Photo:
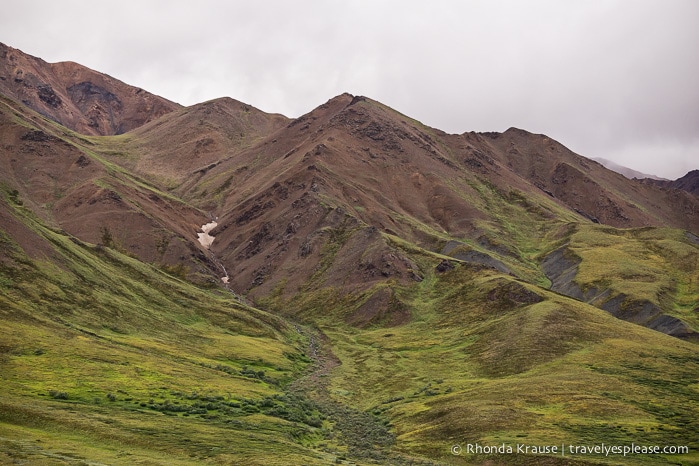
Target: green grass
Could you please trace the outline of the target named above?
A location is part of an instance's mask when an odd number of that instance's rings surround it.
[[[530,231],[505,230],[502,234],[515,239],[518,263],[522,272],[517,278],[463,263],[447,273],[437,274],[434,268],[444,257],[388,235],[388,245],[409,255],[423,273],[422,283],[408,284],[390,280],[356,292],[321,286],[324,268],[304,292],[285,301],[278,293],[274,307],[289,310],[298,318],[318,326],[328,336],[332,350],[341,363],[328,375],[327,399],[371,413],[389,424],[396,437],[394,452],[459,464],[490,460],[536,465],[541,457],[451,456],[450,445],[478,442],[482,444],[609,444],[689,445],[690,455],[613,457],[579,455],[565,458],[547,457],[551,464],[586,463],[617,464],[690,464],[699,460],[696,418],[699,414],[696,345],[618,320],[602,310],[548,291],[537,263],[549,252],[567,243],[582,259],[579,276],[593,284],[603,283],[636,299],[652,296],[666,307],[670,303],[676,314],[696,309],[696,247],[687,242],[682,231],[666,229],[621,230],[593,225],[554,222],[547,228],[532,221]],[[348,318],[373,294],[388,288],[411,316],[407,323],[392,328],[381,321],[362,329],[347,324]],[[332,262],[341,245],[330,243],[323,260]],[[525,282],[522,276],[545,286]]]
[[[613,318],[603,311],[510,276],[455,261],[456,269],[441,274],[434,269],[444,257],[385,235],[386,244],[409,255],[424,276],[421,282],[384,281],[353,293],[323,285],[323,278],[354,230],[329,231],[321,265],[304,292],[285,299],[282,285],[268,301],[274,308],[320,329],[326,337],[323,348],[341,363],[313,379],[308,334],[302,325],[239,303],[222,292],[201,289],[110,248],[87,244],[44,226],[8,194],[6,204],[15,217],[53,248],[50,257],[29,258],[7,234],[1,235],[0,308],[4,324],[0,331],[0,365],[3,377],[0,422],[1,461],[179,464],[219,463],[272,464],[329,464],[340,457],[366,463],[408,463],[411,459],[459,464],[491,460],[536,465],[540,456],[451,455],[453,444],[628,444],[689,445],[690,455],[666,456],[545,458],[550,462],[658,464],[697,461],[699,420],[696,346]],[[691,262],[697,249],[683,241],[681,231],[647,229],[623,231],[594,226],[561,227],[546,233],[541,245],[528,254],[556,247],[567,240],[582,259],[580,276],[586,277],[588,263],[604,261],[594,251],[617,253],[614,272],[638,270],[659,275],[678,310],[690,310],[696,301]],[[345,322],[372,294],[390,290],[397,309],[407,309],[410,318],[402,325],[386,327],[387,318],[360,329]],[[635,285],[606,277],[621,293]]]
[[[621,230],[598,226],[582,226],[570,238],[570,249],[582,259],[575,281],[584,288],[594,286],[601,289],[610,288],[616,294],[622,293],[636,300],[647,300],[659,306],[668,313],[682,319],[694,328],[699,330],[699,318],[694,311],[699,305],[699,248],[689,242],[681,230],[648,228]]]
[[[488,219],[474,219],[474,225],[479,229],[482,237],[496,250],[488,250],[470,240],[466,241],[471,247],[494,256],[501,261],[518,277],[541,286],[549,286],[548,281],[539,268],[540,256],[556,243],[555,233],[570,223],[580,221],[575,215],[543,195],[530,197],[515,189],[505,192],[486,180],[476,178],[467,182],[470,188],[479,195],[476,199],[465,199],[481,207],[488,215]]]
[[[0,463],[61,464],[329,464],[336,462],[367,464],[693,464],[699,463],[699,362],[696,345],[622,321],[594,307],[552,292],[539,264],[548,253],[565,245],[581,259],[576,280],[581,287],[603,287],[637,300],[648,300],[699,329],[699,251],[679,230],[652,228],[623,230],[584,223],[546,197],[528,198],[514,189],[506,193],[483,180],[450,180],[456,190],[462,181],[472,188],[462,197],[488,211],[488,220],[474,220],[474,238],[456,238],[413,217],[394,217],[425,244],[382,233],[377,241],[355,245],[365,225],[347,216],[344,226],[319,230],[324,239],[318,267],[298,293],[290,294],[284,278],[259,302],[273,313],[240,304],[229,292],[201,288],[123,253],[116,248],[87,244],[39,221],[13,190],[4,189],[0,208],[42,247],[28,255],[6,231],[0,231]],[[627,456],[452,455],[451,446],[472,444],[589,445],[688,445],[690,455]],[[126,196],[132,190],[170,196],[121,165],[134,157],[127,137],[91,138],[64,131],[63,135],[110,172],[98,182]],[[386,251],[408,259],[422,279],[383,277],[354,288],[343,285],[341,261],[366,259]],[[451,239],[505,262],[513,276],[454,260],[455,269],[439,274],[434,267],[447,258],[434,251]],[[375,296],[387,296],[379,316],[357,327],[349,322]],[[213,191],[226,180],[225,175],[206,187]],[[37,119],[42,127],[58,129],[53,123]],[[338,206],[330,197],[322,198],[328,208]],[[399,325],[390,317],[401,312]],[[18,121],[27,121],[12,107]]]
[[[306,398],[287,394],[288,386],[310,366],[305,355],[307,340],[281,318],[240,304],[227,294],[203,290],[111,249],[86,244],[45,227],[18,205],[14,214],[53,247],[53,255],[42,259],[31,259],[4,232],[0,238],[3,259],[0,268],[0,364],[3,380],[0,401],[0,441],[3,445],[0,461],[26,460],[30,462],[93,461],[114,464],[197,464],[212,459],[243,464],[327,464],[341,447],[336,441],[327,453],[317,445],[330,434],[322,413]]]
[[[502,275],[464,265],[444,274],[429,273],[419,285],[394,287],[395,294],[409,306],[413,320],[402,326],[358,329],[342,323],[344,317],[363,301],[335,295],[317,294],[316,300],[306,301],[306,317],[313,320],[330,339],[333,351],[341,362],[329,376],[328,396],[337,402],[370,412],[389,422],[396,437],[395,451],[444,461],[450,464],[463,464],[490,459],[521,464],[538,464],[540,456],[515,457],[462,455],[455,458],[450,452],[451,445],[472,443],[545,445],[617,444],[689,445],[693,454],[674,456],[635,456],[631,458],[578,455],[574,458],[546,457],[553,465],[572,460],[607,464],[666,464],[667,460],[690,463],[698,460],[697,415],[699,411],[699,387],[695,377],[699,370],[695,345],[619,320],[599,309]],[[322,301],[323,313],[313,311]]]

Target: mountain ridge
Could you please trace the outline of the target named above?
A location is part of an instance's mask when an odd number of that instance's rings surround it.
[[[0,93],[19,101],[41,114],[58,122],[71,129],[87,135],[108,135],[124,133],[182,106],[136,87],[130,86],[107,75],[95,71],[73,62],[48,63],[39,58],[26,54],[19,50],[0,43]]]
[[[695,195],[699,196],[699,170],[692,170],[676,180],[646,180],[647,183],[666,188],[683,190]]]
[[[205,275],[221,268],[229,271],[231,288],[254,299],[260,299],[294,276],[287,297],[316,281],[314,287],[337,286],[355,291],[392,276],[407,281],[423,276],[413,261],[397,250],[391,239],[393,235],[439,255],[446,242],[456,240],[476,250],[453,253],[512,271],[515,276],[545,279],[539,264],[533,267],[523,250],[531,239],[509,227],[512,215],[527,215],[533,228],[540,230],[548,223],[584,221],[624,228],[668,225],[699,233],[699,200],[690,194],[630,180],[572,152],[551,138],[513,127],[504,132],[449,134],[426,126],[370,98],[343,93],[296,119],[267,113],[227,97],[171,111],[124,134],[98,138],[62,137],[51,128],[14,136],[18,150],[37,154],[38,172],[54,184],[53,194],[19,189],[50,219],[77,236],[94,241],[116,231],[120,245],[144,260],[165,259],[162,246],[177,238],[178,252],[170,251],[168,261],[187,265]],[[62,190],[58,179],[75,171],[52,173],[37,147],[53,141],[75,152],[79,172],[93,171],[94,181]],[[343,240],[357,243],[330,267],[321,266],[321,258],[332,240],[326,232],[340,229]],[[209,249],[198,244],[191,232],[216,217],[217,225],[211,233],[219,238]],[[182,224],[163,210],[163,201],[172,196],[183,209],[187,223]],[[51,65],[29,56],[40,65],[71,74],[71,64]],[[375,252],[359,261],[352,257],[358,246]],[[131,218],[129,230],[109,218]],[[18,174],[12,183],[24,184],[18,166],[6,172]],[[310,280],[324,267],[324,280]],[[18,61],[5,51],[8,62]],[[135,92],[127,85],[121,93]],[[362,237],[361,231],[377,231]]]
[[[640,179],[645,179],[645,178],[668,181],[664,178],[653,175],[647,174],[618,164],[610,160],[599,157],[592,158],[592,160],[602,164],[607,168],[611,170],[615,171],[631,179],[635,178]]]
[[[22,457],[42,463],[58,454],[82,461],[115,464],[151,463],[322,464],[336,463],[449,464],[589,464],[626,459],[584,456],[453,454],[454,444],[608,444],[689,445],[691,453],[633,456],[634,465],[697,461],[698,408],[695,402],[699,324],[699,198],[689,192],[627,178],[573,152],[549,137],[513,127],[503,132],[446,134],[369,98],[344,93],[296,119],[263,112],[235,99],[223,98],[169,111],[122,134],[81,134],[10,96],[0,96],[0,266],[0,367],[8,383],[0,387],[0,462]],[[134,89],[110,90],[121,102]],[[208,246],[197,241],[202,230],[214,237]]]

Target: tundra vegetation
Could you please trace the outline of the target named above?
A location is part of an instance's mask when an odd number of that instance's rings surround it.
[[[541,135],[513,129],[500,133],[445,135],[367,98],[341,95],[294,121],[225,98],[182,109],[163,100],[159,117],[116,135],[105,122],[86,134],[76,132],[88,123],[64,126],[7,97],[0,98],[0,464],[281,464],[696,464],[699,460],[699,250],[698,201],[690,194],[623,179]],[[593,453],[599,445],[687,446],[690,452],[622,456]],[[217,218],[208,249],[197,243],[197,231],[212,217]],[[56,80],[41,102],[69,102]],[[547,446],[582,446],[562,456]],[[75,92],[119,93],[82,85]],[[513,446],[512,455],[491,446]],[[229,282],[220,281],[224,266]]]

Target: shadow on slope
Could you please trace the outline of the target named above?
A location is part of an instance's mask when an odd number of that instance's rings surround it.
[[[9,193],[0,200],[0,313],[3,323],[0,333],[0,370],[3,380],[0,399],[0,462],[24,461],[37,462],[66,461],[117,464],[197,464],[208,460],[244,464],[328,464],[348,448],[338,440],[329,440],[332,430],[331,415],[301,394],[287,393],[287,385],[309,367],[305,337],[283,319],[239,303],[226,293],[203,290],[108,247],[85,243],[65,233],[47,227]],[[27,250],[11,238],[18,234]],[[324,440],[326,448],[317,447]]]
[[[568,238],[565,245],[546,255],[542,262],[542,268],[552,283],[552,290],[590,304],[609,312],[616,317],[680,338],[695,340],[699,338],[696,310],[699,306],[699,285],[696,281],[696,272],[699,268],[699,250],[682,231],[650,228],[625,230],[579,225]]]
[[[473,265],[455,264],[448,270],[427,272],[422,283],[406,286],[394,285],[393,294],[411,314],[410,320],[396,327],[381,321],[361,329],[340,322],[362,306],[363,298],[325,294],[306,311],[328,336],[341,363],[333,370],[328,389],[333,399],[388,417],[397,436],[397,450],[457,464],[512,464],[616,464],[620,461],[648,464],[696,460],[696,455],[614,457],[575,455],[452,455],[451,449],[454,444],[515,445],[632,444],[689,445],[692,452],[696,451],[696,398],[695,375],[699,367],[695,345],[616,319],[602,310],[500,274],[493,270]],[[312,311],[322,301],[324,309]]]

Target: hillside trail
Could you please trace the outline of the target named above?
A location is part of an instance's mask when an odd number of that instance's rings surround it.
[[[307,354],[313,364],[312,369],[288,386],[289,392],[306,397],[314,402],[332,424],[332,431],[338,434],[334,441],[346,448],[346,455],[362,464],[376,464],[437,466],[441,463],[395,451],[396,436],[385,418],[350,406],[334,399],[330,393],[330,376],[333,370],[341,364],[340,359],[332,352],[331,341],[320,329],[306,325],[294,324],[295,331],[308,339]],[[356,464],[353,460],[349,464]]]
[[[295,330],[302,336],[308,339],[308,343],[306,351],[307,356],[311,359],[313,366],[310,372],[300,377],[289,386],[289,390],[293,392],[303,392],[315,399],[315,401],[332,401],[329,392],[329,377],[332,370],[341,364],[340,360],[332,351],[330,347],[330,341],[326,335],[316,328],[294,324]]]

